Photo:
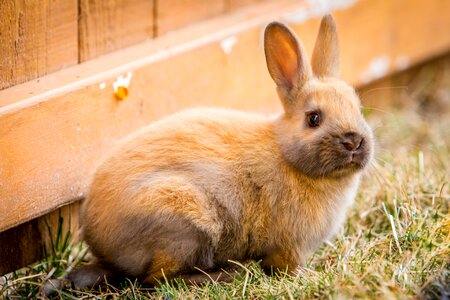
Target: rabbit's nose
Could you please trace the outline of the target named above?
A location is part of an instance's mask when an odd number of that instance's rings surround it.
[[[341,144],[349,151],[354,151],[360,148],[363,141],[363,137],[359,134],[354,132],[346,132],[341,139]]]

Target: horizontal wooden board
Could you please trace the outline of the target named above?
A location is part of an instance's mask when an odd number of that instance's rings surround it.
[[[271,113],[280,109],[273,84],[267,72],[260,42],[262,30],[267,22],[274,19],[289,21],[301,37],[308,49],[312,48],[318,25],[318,15],[308,3],[288,0],[264,2],[240,9],[231,14],[192,26],[143,44],[113,53],[32,82],[0,92],[0,195],[2,202],[0,210],[0,232],[74,201],[85,194],[92,173],[99,161],[118,139],[158,118],[186,107],[202,105],[212,105]],[[341,38],[342,52],[342,74],[344,79],[356,84],[388,74],[405,66],[377,61],[378,57],[397,55],[393,50],[397,42],[407,43],[420,37],[405,35],[398,41],[384,37],[400,35],[399,21],[376,22],[377,14],[404,19],[404,24],[411,22],[409,12],[399,12],[394,16],[391,1],[367,0],[337,11],[335,15]],[[436,32],[435,35],[420,36],[421,44],[414,44],[402,54],[408,57],[408,65],[428,57],[436,55],[450,48],[450,38],[446,32]],[[112,86],[117,76],[132,75],[129,98],[121,101],[115,98]],[[449,21],[445,16],[446,12],[436,10],[434,25],[447,26]],[[426,27],[429,21],[414,14],[415,21]],[[355,24],[356,20],[367,20],[365,27]],[[422,2],[415,2],[417,11],[422,9]],[[444,5],[437,2],[430,2],[426,5]],[[374,72],[370,67],[375,59]]]

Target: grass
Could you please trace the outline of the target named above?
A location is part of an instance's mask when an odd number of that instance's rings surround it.
[[[432,299],[450,299],[450,288],[449,195],[448,191],[450,163],[450,123],[447,115],[421,115],[409,109],[393,112],[374,112],[368,116],[378,139],[377,159],[369,172],[365,176],[354,206],[349,213],[347,222],[336,237],[318,250],[308,261],[307,267],[296,277],[282,275],[266,276],[257,263],[242,267],[242,273],[230,283],[208,283],[198,286],[188,286],[181,282],[168,282],[155,289],[144,289],[135,282],[128,281],[117,287],[108,286],[100,290],[80,292],[68,289],[55,297],[69,299],[78,298],[159,299],[206,298],[220,299],[227,298],[265,299],[328,298],[346,298],[401,299],[414,297]],[[85,245],[70,243],[70,232],[65,233],[60,231],[45,260],[3,277],[0,282],[0,298],[13,299],[39,298],[39,290],[42,282],[49,278],[57,278],[73,268],[86,255]]]

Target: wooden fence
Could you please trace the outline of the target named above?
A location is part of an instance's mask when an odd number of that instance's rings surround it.
[[[214,105],[264,112],[273,112],[279,109],[273,84],[267,72],[261,46],[261,33],[267,22],[277,19],[288,23],[299,35],[310,54],[322,13],[333,11],[339,30],[341,47],[342,77],[356,85],[364,84],[444,53],[450,49],[450,16],[450,2],[445,0],[422,1],[416,0],[307,1],[295,0],[265,1],[237,0],[37,0],[0,1],[0,188],[0,275],[33,261],[40,257],[40,243],[48,238],[47,225],[54,227],[60,214],[73,217],[71,227],[76,228],[77,202],[86,192],[91,174],[100,159],[118,139],[160,117],[189,106]],[[120,100],[115,95],[113,86],[122,77],[131,80],[128,98]]]

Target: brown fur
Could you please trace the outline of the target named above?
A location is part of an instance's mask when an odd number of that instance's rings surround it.
[[[188,273],[197,268],[208,270],[227,265],[229,260],[261,259],[264,266],[294,272],[323,241],[333,235],[342,222],[354,198],[362,169],[367,165],[372,155],[372,133],[359,111],[359,100],[353,89],[340,80],[325,75],[335,73],[337,44],[325,45],[337,41],[334,23],[330,15],[324,19],[318,39],[319,47],[332,50],[316,51],[313,68],[306,60],[305,52],[293,34],[283,24],[273,23],[266,28],[265,46],[269,70],[276,83],[285,112],[274,120],[261,115],[218,109],[193,109],[173,115],[154,123],[126,139],[99,167],[94,177],[88,196],[83,205],[81,215],[85,240],[102,263],[126,275],[141,278],[144,282],[153,283],[165,276],[169,278]],[[313,128],[308,126],[306,119],[309,111],[320,112],[321,126]],[[357,136],[362,139],[352,152],[348,150],[348,143],[355,143]],[[314,76],[312,70],[320,70],[321,76]]]

